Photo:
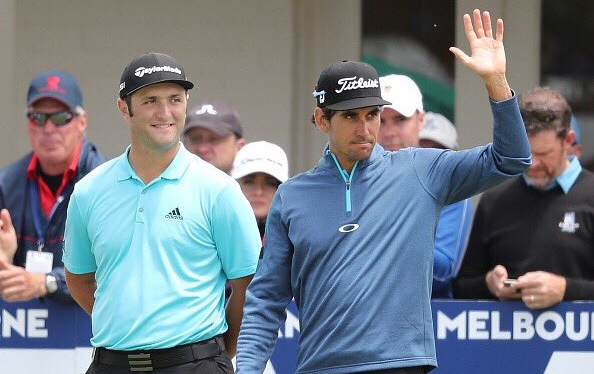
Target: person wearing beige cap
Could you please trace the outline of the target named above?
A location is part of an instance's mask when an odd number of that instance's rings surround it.
[[[423,111],[422,94],[418,86],[409,76],[392,74],[380,77],[382,96],[392,103],[384,106],[381,113],[381,124],[378,136],[378,143],[388,151],[398,151],[407,147],[417,147],[447,149],[458,149],[458,144],[454,126],[440,114]],[[472,210],[470,199],[466,199],[444,207],[441,212],[438,226],[435,235],[432,298],[453,298],[452,282],[459,264],[467,239]],[[429,139],[424,139],[422,145],[420,137],[422,133],[425,138],[437,138],[447,144],[439,144]]]
[[[419,134],[419,146],[426,148],[433,148],[458,150],[459,148],[457,131],[455,127],[446,117],[441,114],[432,112],[427,112],[425,116],[425,123],[423,128]]]
[[[209,100],[201,103],[189,110],[187,114],[183,135],[183,142],[185,147],[191,152],[197,155],[226,173],[230,174],[234,159],[241,148],[245,144],[245,140],[243,136],[243,129],[237,112],[227,102]]]
[[[233,165],[231,176],[237,180],[243,192],[250,203],[254,211],[262,239],[264,240],[264,232],[267,215],[275,193],[279,185],[288,179],[288,163],[286,154],[280,146],[266,141],[257,141],[245,145],[238,153]]]
[[[435,235],[432,294],[432,298],[453,298],[453,281],[459,268],[469,236],[473,213],[472,200],[468,198],[446,206],[442,209]],[[419,145],[424,148],[450,149],[455,150],[459,148],[457,131],[453,124],[444,116],[438,113],[426,112],[424,125],[419,135]]]

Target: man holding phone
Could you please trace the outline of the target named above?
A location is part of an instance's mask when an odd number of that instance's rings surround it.
[[[520,109],[531,147],[533,164],[523,175],[506,182],[483,194],[477,209],[465,257],[454,285],[454,297],[459,298],[513,300],[521,300],[531,309],[546,308],[566,300],[594,300],[594,180],[594,174],[582,168],[577,157],[569,154],[575,139],[575,133],[570,126],[571,109],[560,93],[547,87],[538,87],[519,97]]]

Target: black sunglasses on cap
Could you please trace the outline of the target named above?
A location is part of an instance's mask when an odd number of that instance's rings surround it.
[[[71,122],[77,115],[70,111],[66,110],[50,113],[44,113],[36,111],[27,112],[27,116],[32,123],[39,127],[44,127],[47,122],[48,118],[58,127],[64,126]]]

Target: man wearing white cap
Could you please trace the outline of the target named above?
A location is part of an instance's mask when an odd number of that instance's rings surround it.
[[[391,74],[379,78],[383,97],[393,104],[383,106],[381,114],[381,124],[378,136],[378,141],[386,150],[395,151],[408,147],[418,147],[420,143],[420,136],[428,122],[426,118],[428,114],[431,119],[436,119],[435,114],[425,113],[423,109],[422,95],[420,89],[412,79],[404,75]],[[468,234],[468,225],[464,223],[471,218],[470,200],[457,202],[454,206],[445,206],[440,216],[440,223],[437,229],[434,250],[433,285],[432,298],[449,298],[453,297],[451,284]],[[432,147],[457,149],[457,134],[454,135],[456,141],[452,141],[452,132],[456,130],[452,125],[449,129],[449,145],[455,145],[455,147]],[[432,121],[430,125],[439,126],[443,124],[441,118],[437,121]],[[424,134],[435,132],[431,129]],[[448,120],[442,116],[443,120]]]
[[[441,211],[435,237],[432,294],[432,298],[453,298],[452,283],[461,262],[466,245],[472,220],[472,202],[470,198],[445,206]],[[419,134],[419,145],[424,148],[451,149],[458,150],[458,135],[455,127],[448,119],[439,113],[427,112],[425,116],[425,122],[423,128]]]
[[[386,150],[395,151],[407,147],[414,147],[418,146],[419,138],[418,134],[422,130],[423,126],[425,113],[423,109],[422,95],[420,89],[412,79],[404,75],[391,74],[386,76],[380,77],[380,83],[382,91],[382,96],[392,103],[383,107],[381,114],[381,124],[378,136],[378,141]]]

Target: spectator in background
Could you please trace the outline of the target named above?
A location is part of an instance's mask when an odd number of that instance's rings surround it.
[[[423,109],[422,95],[420,89],[412,79],[404,75],[391,74],[379,78],[383,97],[392,103],[383,107],[381,113],[381,124],[378,136],[378,143],[390,151],[397,151],[406,147],[420,147],[420,135],[426,125],[426,114]],[[469,228],[467,222],[471,217],[471,204],[470,199],[457,202],[454,206],[447,206],[442,209],[438,226],[435,235],[432,298],[452,298],[451,283],[455,275],[467,236]],[[443,142],[444,136],[449,138],[445,141],[457,149],[457,137],[456,130],[445,117],[432,114],[432,128],[425,132],[426,136],[425,143],[431,142],[429,134],[435,136],[438,126],[441,132],[439,137]],[[452,148],[441,145],[434,148]],[[444,124],[442,119],[448,122]]]
[[[380,84],[382,92],[382,96],[392,104],[384,105],[381,112],[381,124],[378,136],[378,143],[385,149],[391,151],[397,151],[403,148],[419,146],[419,133],[423,127],[425,113],[423,109],[422,95],[420,89],[412,79],[404,75],[393,74],[380,77]]]
[[[262,259],[263,255],[265,240],[265,227],[266,221],[272,200],[280,184],[288,180],[288,162],[286,154],[282,148],[275,144],[264,141],[259,141],[246,144],[238,153],[231,172],[231,176],[237,180],[243,192],[250,203],[256,218],[262,242],[262,247],[259,258]],[[268,360],[265,373],[274,372],[272,365]]]
[[[222,101],[205,101],[189,110],[186,119],[183,135],[183,143],[187,149],[226,173],[230,174],[233,163],[238,151],[242,148],[245,143],[242,126],[237,112],[228,104]]]
[[[288,163],[286,154],[282,148],[275,144],[264,141],[259,141],[246,144],[238,153],[233,165],[231,176],[237,180],[244,194],[247,198],[251,205],[255,215],[262,240],[264,240],[264,231],[269,209],[273,198],[279,185],[288,179]]]
[[[442,209],[435,236],[432,294],[432,298],[453,298],[452,283],[461,262],[467,242],[470,227],[472,220],[472,199],[465,199],[446,206]],[[458,136],[455,126],[445,117],[438,113],[426,112],[424,125],[419,135],[419,146],[426,148],[432,148],[458,150]]]
[[[0,295],[6,302],[25,301],[38,297],[45,297],[72,302],[65,280],[62,258],[62,249],[67,206],[75,183],[94,168],[104,162],[104,158],[93,144],[84,139],[87,126],[87,114],[83,107],[83,97],[79,86],[74,76],[67,72],[59,70],[51,70],[40,73],[33,78],[28,89],[26,107],[27,128],[32,151],[19,160],[0,171]]]
[[[581,131],[580,126],[574,114],[572,112],[571,117],[571,129],[573,130],[575,134],[575,138],[573,143],[569,151],[570,156],[571,155],[575,155],[579,159],[582,155],[582,150],[583,152],[581,141]]]
[[[531,309],[547,308],[565,300],[594,300],[594,174],[582,168],[576,156],[568,156],[575,139],[575,133],[570,126],[570,108],[564,96],[549,87],[538,87],[521,96],[519,102],[522,115],[530,143],[533,163],[523,176],[512,179],[484,193],[477,208],[467,250],[460,270],[454,285],[455,298],[480,299],[521,300]]]

